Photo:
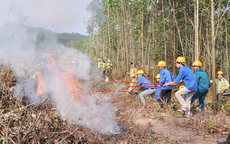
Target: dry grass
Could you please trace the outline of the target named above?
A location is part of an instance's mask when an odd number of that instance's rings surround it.
[[[206,109],[205,117],[201,117],[199,113],[195,109],[193,112],[194,114],[191,118],[187,119],[182,118],[180,114],[175,111],[179,106],[177,100],[173,99],[174,104],[170,106],[165,106],[163,109],[159,108],[157,102],[147,97],[147,105],[144,107],[134,96],[124,93],[119,93],[118,95],[114,95],[114,93],[96,93],[90,94],[95,98],[99,99],[105,95],[111,97],[111,101],[117,108],[117,113],[116,120],[123,129],[122,134],[118,135],[101,135],[97,133],[93,133],[87,128],[83,126],[68,124],[66,120],[60,118],[56,110],[51,103],[46,101],[42,104],[38,106],[31,104],[26,104],[24,99],[16,100],[14,99],[12,93],[11,88],[16,82],[10,70],[4,69],[2,67],[0,75],[1,84],[0,89],[0,143],[6,142],[13,143],[211,143],[216,141],[214,140],[223,140],[227,136],[222,134],[230,133],[230,119],[225,110],[215,115],[207,104]],[[94,88],[100,89],[102,88],[109,89],[115,89],[121,84],[111,81],[107,83],[103,81],[93,81]]]

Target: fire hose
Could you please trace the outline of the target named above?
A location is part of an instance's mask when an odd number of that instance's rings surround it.
[[[147,83],[139,82],[124,81],[116,80],[114,81],[116,82],[131,83],[146,84],[150,84],[153,86],[123,86],[126,87],[158,87],[164,84]],[[92,90],[90,91],[101,92],[117,92],[113,90]],[[131,92],[129,91],[117,91],[119,92]],[[156,90],[159,95],[160,95],[158,91]],[[147,76],[145,77],[149,80],[147,77]]]
[[[115,80],[112,76],[112,78],[114,81],[115,82],[131,83],[146,84],[150,84],[153,86],[123,86],[126,87],[160,87],[164,85],[165,84],[159,84],[153,83],[149,80],[147,76],[145,74],[145,76],[149,81],[150,83],[136,82],[127,81]],[[120,91],[108,90],[92,90],[90,91],[101,92],[134,92],[132,91],[123,91],[125,90]],[[160,97],[160,94],[157,90],[156,88],[156,91]],[[140,99],[139,95],[138,96]]]

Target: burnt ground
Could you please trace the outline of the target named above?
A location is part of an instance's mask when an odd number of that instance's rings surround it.
[[[172,93],[172,105],[164,105],[164,108],[159,108],[157,101],[150,98],[151,97],[146,97],[147,102],[145,106],[137,99],[135,95],[131,95],[127,93],[119,93],[115,96],[114,93],[103,93],[95,93],[93,97],[99,98],[105,96],[105,95],[110,97],[112,102],[117,108],[117,116],[116,118],[119,123],[125,125],[127,129],[135,129],[136,132],[142,130],[147,132],[142,136],[142,140],[137,143],[147,142],[148,143],[189,143],[206,144],[217,143],[217,141],[225,141],[227,137],[230,132],[230,116],[222,112],[214,115],[210,107],[207,104],[205,110],[205,117],[201,116],[199,111],[193,104],[192,111],[192,116],[189,118],[185,118],[179,113],[176,110],[180,105]],[[128,142],[128,140],[120,140],[120,142]]]

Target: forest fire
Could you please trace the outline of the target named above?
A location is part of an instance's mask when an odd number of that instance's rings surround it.
[[[2,41],[2,49],[0,50],[3,55],[1,57],[1,63],[7,66],[11,69],[14,76],[17,82],[14,87],[13,94],[16,100],[17,99],[25,98],[29,104],[40,105],[47,101],[51,103],[54,108],[56,109],[59,116],[66,119],[68,123],[84,126],[95,132],[98,132],[102,134],[109,134],[113,129],[118,127],[117,123],[115,120],[117,109],[112,104],[109,97],[103,96],[101,98],[97,99],[90,95],[89,92],[91,88],[91,83],[90,81],[91,77],[97,78],[98,73],[96,73],[97,69],[91,65],[89,56],[76,49],[66,47],[58,43],[54,37],[44,36],[42,41],[38,42],[39,35],[34,31],[30,31],[25,27],[19,25],[14,27],[15,31],[7,31],[10,38],[8,41]],[[13,33],[17,31],[17,34]]]
[[[38,83],[37,90],[37,94],[40,95],[46,92],[47,92],[47,91],[44,85],[44,80],[42,76],[41,77],[41,73],[42,72],[38,71],[36,73],[38,77]]]
[[[61,59],[61,62],[55,61],[57,54],[49,54],[49,61],[40,65],[39,70],[41,71],[36,71],[37,88],[36,92],[38,97],[45,97],[48,92],[53,98],[52,102],[56,103],[56,107],[60,110],[60,114],[71,122],[76,122],[82,124],[86,124],[85,120],[89,122],[88,127],[101,131],[103,133],[120,134],[119,128],[116,126],[116,122],[111,118],[114,110],[112,110],[112,114],[110,111],[105,112],[105,106],[101,105],[104,101],[98,103],[97,100],[92,99],[92,98],[84,93],[83,92],[88,90],[85,80],[79,80],[78,73],[82,73],[81,71],[84,65],[90,64],[86,61],[82,63],[82,61],[76,62],[74,60],[70,61],[62,57],[57,57]],[[106,124],[111,123],[113,126],[111,128],[104,130],[105,128],[103,122],[104,120]],[[54,80],[53,86],[50,86],[50,82],[47,80],[51,78],[53,82]],[[107,107],[111,107],[110,105]],[[82,77],[79,78],[82,79]]]

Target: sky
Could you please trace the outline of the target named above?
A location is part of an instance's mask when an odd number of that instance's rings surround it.
[[[72,33],[72,32],[87,35],[86,23],[90,16],[90,15],[85,9],[92,0],[1,0],[0,9],[0,26],[4,26],[4,21],[8,21],[12,22],[19,21],[23,23],[24,25],[28,26],[37,27],[41,27],[50,30],[54,32],[61,33],[65,32]]]

